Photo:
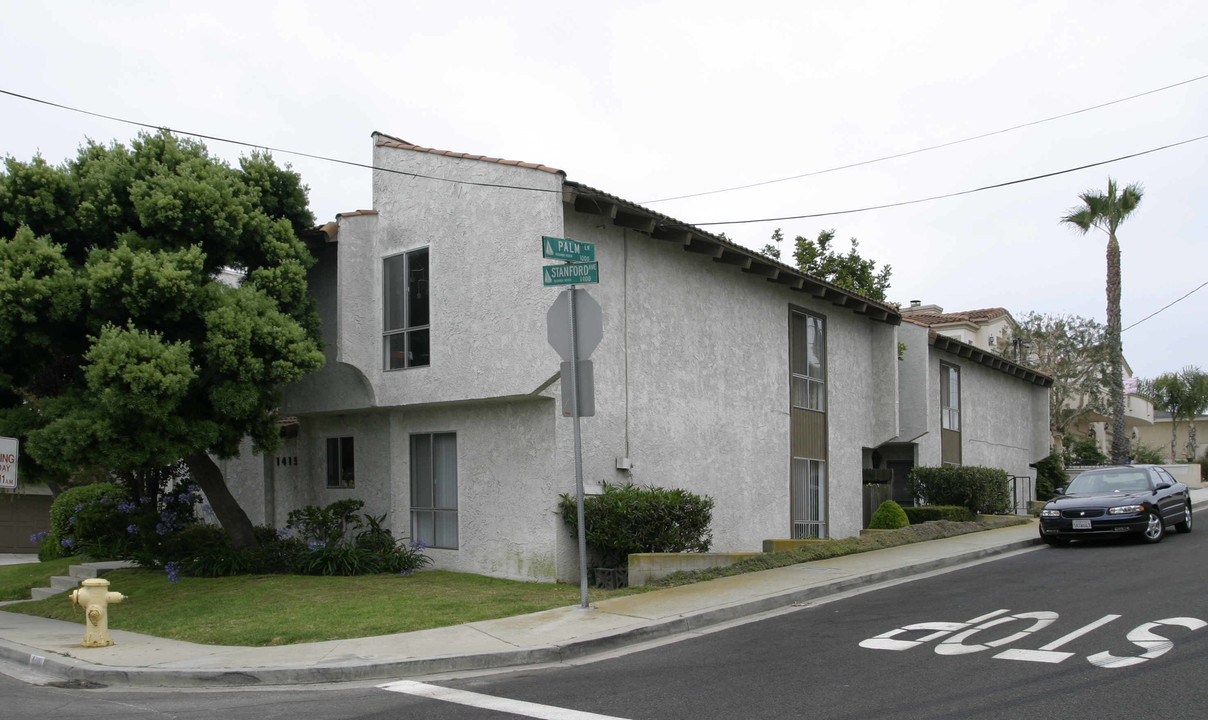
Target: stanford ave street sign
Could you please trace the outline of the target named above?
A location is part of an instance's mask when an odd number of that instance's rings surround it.
[[[548,286],[599,283],[598,262],[593,262],[562,265],[543,266],[543,285]]]

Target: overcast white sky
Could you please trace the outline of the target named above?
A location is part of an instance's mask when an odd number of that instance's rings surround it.
[[[908,157],[743,190],[665,202],[649,201],[810,173],[1001,130],[1208,75],[1208,2],[1188,2],[851,2],[277,2],[7,2],[0,32],[0,89],[155,125],[365,163],[371,162],[370,132],[379,130],[428,147],[543,163],[579,181],[693,224],[832,212],[953,193],[1104,161],[1208,134],[1208,78],[1097,110]],[[1126,328],[1208,281],[1208,143],[1207,139],[1144,156],[1023,184],[905,207],[801,220],[708,227],[756,249],[780,226],[788,238],[834,228],[843,244],[858,237],[862,254],[893,266],[891,301],[936,303],[948,311],[993,307],[1105,318],[1105,236],[1083,236],[1057,221],[1085,189],[1105,189],[1107,176],[1146,187],[1142,206],[1119,230],[1123,254],[1123,323]],[[0,95],[0,152],[26,161],[38,151],[53,164],[72,156],[83,139],[130,141],[139,128]],[[1125,354],[1137,375],[1148,377],[1194,364],[1208,370],[1208,286],[1124,333]],[[370,171],[277,153],[303,175],[318,220],[371,205]],[[234,160],[247,149],[208,140],[212,153]]]

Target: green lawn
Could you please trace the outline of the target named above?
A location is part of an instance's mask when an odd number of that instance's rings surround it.
[[[520,582],[444,571],[424,571],[408,577],[393,575],[334,577],[267,575],[208,578],[182,577],[177,585],[169,582],[164,571],[128,569],[107,572],[110,589],[127,595],[129,599],[111,608],[109,628],[201,643],[246,646],[267,646],[391,634],[522,614],[580,603],[580,591],[577,585]],[[65,595],[6,606],[2,610],[81,622],[79,612]],[[0,587],[7,587],[13,568],[23,568],[26,573],[49,562],[32,565],[0,567]],[[638,588],[613,591],[591,590],[590,601],[643,591]]]
[[[81,564],[81,560],[77,558],[62,558],[47,562],[0,566],[0,601],[29,599],[31,589],[37,587],[49,587],[51,575],[67,575],[70,564]]]
[[[269,646],[399,633],[504,617],[579,604],[581,595],[577,585],[530,583],[436,570],[420,572],[408,577],[391,574],[350,577],[328,577],[285,575],[249,575],[219,578],[183,577],[173,585],[162,570],[126,569],[105,573],[112,589],[129,597],[110,611],[110,628],[200,643],[245,646]],[[673,575],[659,582],[663,587],[973,532],[1027,521],[1016,518],[984,518],[976,522],[938,521],[859,538],[830,541],[801,549],[760,556],[726,568]],[[43,563],[0,566],[0,598],[28,598],[30,587],[49,585],[49,576],[67,574],[67,565],[81,560],[72,558]],[[80,612],[63,593],[47,599],[14,604],[0,609],[82,623]],[[590,591],[590,602],[659,588],[648,587]]]

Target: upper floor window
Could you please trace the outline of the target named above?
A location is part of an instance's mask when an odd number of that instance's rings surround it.
[[[959,432],[961,428],[960,379],[960,369],[955,366],[941,364],[940,394],[941,406],[941,429]]]
[[[791,355],[792,372],[791,385],[792,406],[821,412],[825,412],[826,398],[825,388],[826,370],[826,357],[824,323],[823,318],[796,312],[792,314],[793,331],[791,335],[793,345]]]
[[[430,364],[429,321],[429,276],[428,249],[424,248],[384,258],[383,271],[384,295],[384,368],[389,370],[425,366]]]

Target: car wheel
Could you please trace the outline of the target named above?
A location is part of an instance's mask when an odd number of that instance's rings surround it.
[[[1147,524],[1141,535],[1144,542],[1152,544],[1160,542],[1163,538],[1165,533],[1165,528],[1162,520],[1159,514],[1155,511],[1150,511],[1147,516]]]
[[[1058,536],[1047,535],[1041,532],[1041,538],[1043,542],[1051,547],[1066,547],[1070,542],[1068,539],[1058,537]]]
[[[1175,529],[1180,533],[1187,533],[1191,532],[1193,522],[1192,509],[1190,504],[1186,504],[1185,508],[1183,521],[1174,525]]]

